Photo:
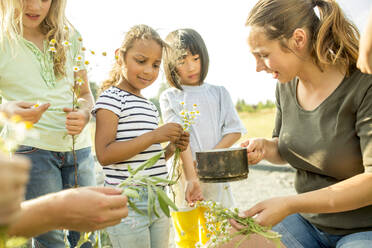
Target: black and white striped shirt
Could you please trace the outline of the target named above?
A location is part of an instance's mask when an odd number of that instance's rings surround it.
[[[103,92],[98,99],[92,112],[94,116],[99,109],[105,109],[111,111],[119,117],[116,138],[117,142],[130,140],[158,128],[159,113],[155,105],[150,101],[144,98],[135,95],[116,87],[111,87]],[[140,153],[125,161],[102,167],[105,174],[105,182],[111,185],[115,185],[119,184],[129,176],[128,167],[129,164],[133,170],[150,158],[162,150],[160,143],[152,144],[152,145]],[[165,162],[164,154],[155,165],[139,173],[143,175],[157,176],[166,178],[167,174],[167,170]]]

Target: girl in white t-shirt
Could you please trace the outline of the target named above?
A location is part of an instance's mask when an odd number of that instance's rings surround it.
[[[194,29],[179,29],[170,33],[166,38],[166,42],[170,45],[171,49],[165,54],[164,63],[164,69],[167,80],[171,87],[162,93],[160,97],[160,102],[164,123],[181,121],[179,114],[183,108],[180,103],[184,102],[186,109],[192,109],[192,105],[196,104],[201,114],[197,117],[197,121],[192,126],[190,130],[190,150],[185,151],[180,155],[184,163],[195,162],[195,152],[203,151],[213,149],[218,149],[231,147],[241,136],[245,129],[237,114],[230,96],[225,87],[213,85],[203,82],[207,75],[209,63],[208,51],[202,38]],[[201,183],[203,195],[204,199],[216,201],[222,203],[225,207],[229,207],[233,206],[233,197],[228,183]],[[177,198],[182,201],[184,197]]]

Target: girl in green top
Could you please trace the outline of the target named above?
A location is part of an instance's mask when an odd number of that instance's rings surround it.
[[[298,195],[278,197],[260,202],[245,212],[244,216],[255,216],[256,221],[265,226],[273,226],[274,230],[282,234],[282,243],[287,247],[299,248],[304,247],[340,247],[344,248],[357,247],[362,248],[371,247],[372,239],[372,76],[360,72],[356,67],[358,52],[358,30],[344,15],[335,0],[259,0],[250,13],[246,25],[250,28],[248,43],[256,61],[256,70],[269,72],[278,81],[276,94],[277,104],[276,123],[272,139],[257,138],[248,140],[242,144],[247,150],[249,163],[254,164],[264,159],[277,164],[288,163],[296,169],[295,187]],[[254,247],[266,247],[267,241],[260,245],[256,243]],[[241,228],[236,222],[231,221],[236,228]],[[250,238],[249,242],[259,241]]]
[[[95,184],[94,165],[90,149],[90,140],[89,131],[86,127],[90,117],[90,112],[94,101],[90,91],[85,68],[81,65],[76,68],[76,61],[82,60],[82,47],[80,35],[67,20],[65,16],[66,0],[1,0],[0,5],[0,87],[2,102],[0,109],[9,116],[18,115],[24,120],[33,122],[39,138],[27,138],[16,153],[27,155],[32,161],[31,177],[27,187],[26,198],[30,199],[49,193],[72,187],[76,184],[82,186]],[[44,247],[65,248],[62,231],[54,231],[33,239]],[[72,93],[71,89],[74,83],[78,79],[83,82],[80,87],[80,92],[78,96],[80,105],[78,109],[72,110]],[[74,159],[72,151],[72,135],[75,135],[75,148],[77,157],[78,179],[75,183],[75,176]]]

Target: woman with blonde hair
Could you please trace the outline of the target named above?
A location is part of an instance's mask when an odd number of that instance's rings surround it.
[[[31,173],[25,197],[29,199],[75,186],[95,185],[94,164],[91,154],[89,130],[85,128],[90,118],[90,112],[94,101],[90,91],[85,68],[82,63],[75,63],[83,57],[81,39],[79,34],[65,17],[66,0],[1,0],[0,5],[1,36],[0,43],[0,86],[2,101],[0,109],[9,116],[18,115],[24,120],[33,122],[35,128],[39,134],[39,138],[26,138],[22,143],[16,153],[24,155],[31,159],[32,165]],[[60,248],[65,247],[62,231],[53,231],[34,238],[33,246]],[[72,108],[72,87],[76,81],[82,82],[79,91],[78,100],[79,108]],[[75,159],[71,149],[73,136],[75,140]],[[74,179],[77,170],[77,181]]]

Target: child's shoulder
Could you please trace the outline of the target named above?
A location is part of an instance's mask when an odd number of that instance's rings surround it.
[[[102,92],[100,95],[100,97],[108,97],[106,96],[112,97],[116,97],[121,100],[126,98],[130,96],[131,94],[115,86],[112,86]]]
[[[204,83],[203,85],[205,90],[208,91],[216,93],[221,93],[223,94],[228,93],[227,89],[222,85],[218,85],[214,84]]]
[[[160,95],[160,98],[172,98],[176,96],[184,94],[182,93],[184,92],[176,88],[172,87],[165,89]]]

